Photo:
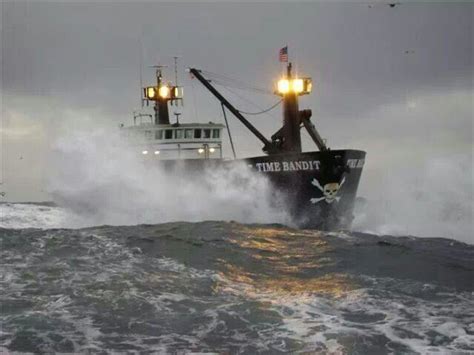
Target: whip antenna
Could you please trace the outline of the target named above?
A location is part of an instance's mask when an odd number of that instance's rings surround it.
[[[139,43],[139,72],[140,88],[143,88],[143,44],[140,38]],[[140,100],[142,110],[144,106],[144,100],[140,92]]]

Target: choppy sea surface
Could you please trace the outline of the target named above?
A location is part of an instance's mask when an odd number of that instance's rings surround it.
[[[296,230],[280,225],[245,225],[234,222],[210,221],[197,223],[181,222],[127,226],[98,226],[74,229],[57,228],[57,222],[65,212],[57,207],[45,205],[2,204],[0,225],[1,301],[0,352],[61,353],[183,353],[196,352],[256,354],[303,353],[368,354],[401,353],[444,353],[469,354],[474,352],[474,246],[449,239],[384,236],[353,232],[324,232],[313,230]]]

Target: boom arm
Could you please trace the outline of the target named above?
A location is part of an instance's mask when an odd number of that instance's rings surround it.
[[[199,70],[190,67],[189,72],[195,76],[224,106],[238,119],[264,144],[263,151],[267,153],[275,153],[280,150],[271,142],[259,131],[225,98],[210,84],[208,80],[203,77]]]
[[[314,125],[310,120],[311,114],[312,116],[311,110],[304,110],[300,111],[300,118],[304,126],[308,132],[308,133],[317,146],[320,151],[325,151],[329,150],[324,141],[317,130],[316,129]]]

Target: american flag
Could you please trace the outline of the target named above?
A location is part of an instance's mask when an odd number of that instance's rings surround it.
[[[284,46],[286,47],[281,48],[279,52],[279,61],[282,62],[288,62],[288,46]]]

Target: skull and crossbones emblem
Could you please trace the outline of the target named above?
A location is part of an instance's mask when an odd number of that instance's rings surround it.
[[[330,204],[334,202],[334,201],[339,202],[341,197],[337,196],[338,193],[345,181],[345,177],[344,176],[340,183],[336,182],[328,183],[322,186],[316,178],[313,178],[311,183],[319,189],[323,194],[323,196],[319,198],[311,198],[310,200],[313,205],[323,200]]]

